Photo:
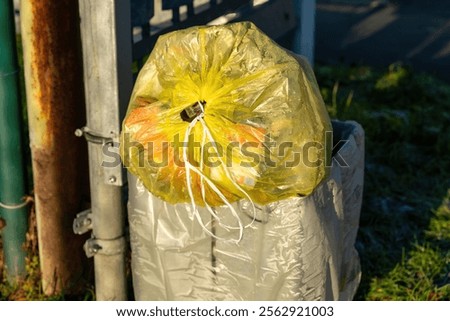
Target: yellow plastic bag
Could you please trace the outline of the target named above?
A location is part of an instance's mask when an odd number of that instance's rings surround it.
[[[202,206],[218,206],[246,198],[255,203],[263,204],[297,195],[308,195],[327,176],[331,145],[326,143],[327,131],[331,133],[331,125],[313,74],[307,63],[283,50],[251,23],[245,22],[221,26],[195,27],[170,33],[159,38],[149,58],[138,76],[123,126],[121,138],[121,154],[124,164],[130,172],[138,176],[149,191],[170,203],[190,202]]]

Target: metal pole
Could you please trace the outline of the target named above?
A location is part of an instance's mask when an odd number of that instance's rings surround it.
[[[25,190],[23,161],[22,157],[21,112],[18,84],[18,71],[14,23],[13,4],[11,0],[0,1],[0,217],[4,226],[0,231],[3,242],[3,248],[6,268],[7,278],[10,283],[14,283],[25,275],[25,251],[23,247],[25,240],[27,228],[27,208],[24,202]]]
[[[127,298],[125,271],[124,211],[121,197],[122,169],[118,162],[115,167],[101,166],[104,159],[103,148],[110,148],[110,152],[118,156],[117,146],[120,130],[120,121],[128,102],[132,87],[131,58],[131,36],[130,5],[128,0],[79,0],[80,8],[87,116],[87,126],[78,131],[78,135],[84,134],[88,142],[92,212],[88,217],[93,223],[92,238],[84,245],[88,255],[94,256],[95,270],[96,296],[98,300],[123,300]],[[82,217],[80,222],[86,221]]]
[[[296,32],[293,51],[297,53],[302,55],[306,57],[309,63],[313,66],[314,64],[314,56],[315,34],[315,24],[316,4],[316,0],[295,0],[298,15],[299,19],[299,24]]]
[[[44,1],[40,0],[22,0],[21,5],[21,25],[30,137],[39,246],[40,266],[42,274],[43,290],[47,295],[63,291],[67,293],[73,292],[80,283],[83,271],[82,263],[85,259],[82,249],[82,245],[85,239],[72,233],[72,222],[75,216],[83,208],[83,202],[88,198],[87,165],[87,157],[84,146],[72,133],[83,124],[85,116],[80,37],[79,28],[78,3],[72,0]]]

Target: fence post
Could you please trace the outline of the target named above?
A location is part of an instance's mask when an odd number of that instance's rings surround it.
[[[80,9],[87,116],[87,126],[78,132],[79,135],[84,134],[88,142],[93,229],[92,238],[86,243],[85,248],[88,254],[94,256],[95,272],[96,294],[98,300],[126,300],[124,215],[121,193],[122,173],[120,162],[111,167],[101,166],[105,156],[104,150],[108,148],[108,155],[118,155],[117,143],[119,137],[121,116],[126,108],[132,88],[131,57],[132,40],[131,36],[130,5],[128,0],[79,0]]]
[[[295,0],[296,5],[297,9],[297,13],[299,18],[299,24],[296,32],[293,51],[306,57],[309,63],[313,66],[314,64],[314,55],[315,33],[315,24],[316,4],[316,0]]]

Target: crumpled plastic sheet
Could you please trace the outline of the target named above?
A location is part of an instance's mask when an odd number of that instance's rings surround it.
[[[172,205],[159,199],[147,191],[140,181],[129,174],[129,201],[128,205],[132,255],[132,270],[135,298],[139,300],[352,300],[359,284],[361,274],[358,254],[354,246],[358,228],[363,188],[364,164],[364,132],[360,125],[352,121],[343,122],[333,121],[334,141],[346,140],[333,161],[330,177],[319,185],[312,194],[306,197],[296,197],[257,207],[256,220],[252,222],[253,211],[247,200],[233,203],[243,219],[244,224],[252,224],[244,230],[243,239],[238,243],[224,239],[237,239],[238,230],[226,231],[216,220],[207,226],[219,239],[211,237],[199,225],[192,212],[189,204]],[[227,208],[216,208],[222,224],[233,225]],[[203,221],[210,221],[209,214],[200,208]]]

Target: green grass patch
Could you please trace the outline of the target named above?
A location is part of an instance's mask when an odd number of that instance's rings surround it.
[[[366,299],[375,300],[450,300],[450,294],[450,194],[449,190],[449,196],[446,197],[440,207],[436,210],[431,218],[429,226],[424,235],[424,241],[420,244],[416,243],[408,254],[404,254],[400,263],[397,264],[387,275],[375,278],[371,281],[370,290]]]
[[[321,91],[332,118],[357,120],[366,131],[365,189],[357,245],[362,265],[362,281],[356,299],[363,300],[450,300],[449,284],[450,262],[449,236],[450,232],[449,201],[447,191],[450,187],[450,85],[426,74],[419,74],[400,64],[394,64],[385,70],[378,70],[364,66],[347,67],[339,66],[317,66],[316,73]]]
[[[95,300],[95,294],[93,286],[89,285],[77,294],[72,293],[68,294],[64,293],[64,292],[52,295],[46,295],[44,292],[42,287],[41,276],[39,265],[39,259],[37,254],[31,254],[27,257],[26,268],[26,277],[20,283],[11,285],[6,280],[6,275],[3,276],[3,282],[0,283],[0,300],[15,301],[51,301],[74,300],[80,301],[81,300],[88,301]]]

